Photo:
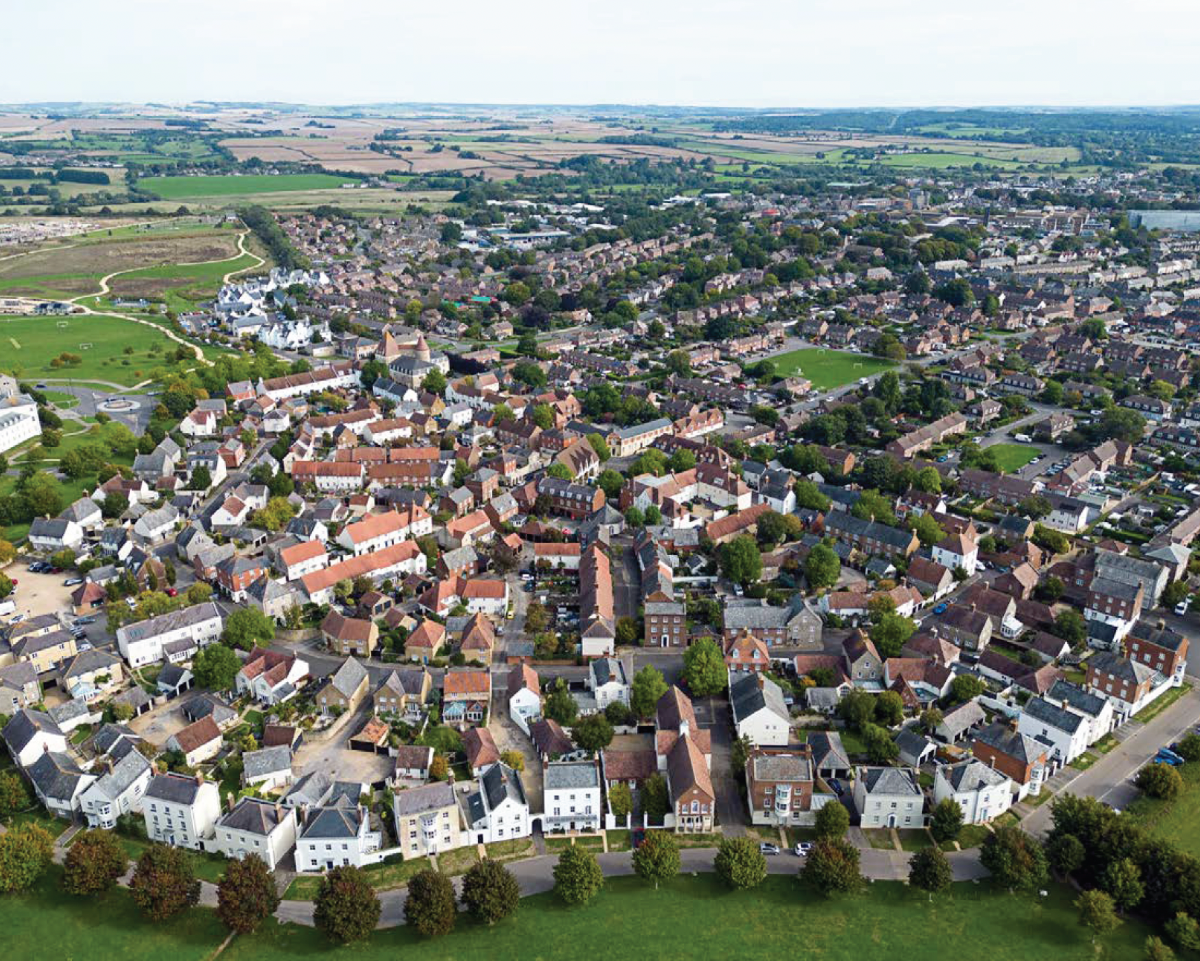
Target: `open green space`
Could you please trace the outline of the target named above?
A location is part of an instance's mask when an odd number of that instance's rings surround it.
[[[115,317],[74,315],[66,317],[42,316],[0,316],[0,369],[28,382],[73,381],[96,380],[131,386],[151,377],[155,370],[173,366],[165,361],[166,355],[177,348],[159,329]],[[78,363],[68,362],[55,366],[51,363],[65,353],[79,359]]]
[[[778,375],[785,377],[797,374],[809,380],[817,390],[826,390],[850,383],[857,379],[883,372],[895,366],[892,361],[869,355],[831,350],[822,348],[805,348],[766,358],[774,364]]]
[[[1031,462],[1039,453],[1038,449],[1030,445],[1007,443],[999,443],[985,449],[995,453],[1001,472],[1010,473],[1017,471]]]
[[[1170,800],[1161,800],[1140,796],[1127,806],[1126,813],[1148,831],[1170,841],[1188,854],[1200,857],[1200,763],[1192,762],[1178,768],[1183,778],[1186,789],[1177,797]]]
[[[165,176],[145,178],[139,181],[139,187],[166,200],[202,199],[219,196],[228,196],[337,188],[353,179],[324,174],[283,174],[277,175],[252,174],[240,175]]]

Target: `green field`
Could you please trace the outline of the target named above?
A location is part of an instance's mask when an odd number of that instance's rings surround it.
[[[985,449],[995,453],[1001,472],[1006,473],[1012,473],[1027,465],[1040,453],[1038,449],[1029,445],[1010,443],[999,443]]]
[[[1185,783],[1185,791],[1178,797],[1170,801],[1164,801],[1141,796],[1128,805],[1126,813],[1148,831],[1170,841],[1188,854],[1200,857],[1200,764],[1190,763],[1179,768]]]
[[[868,355],[815,348],[806,348],[766,358],[775,365],[777,374],[785,377],[798,374],[810,380],[816,390],[826,390],[844,385],[861,378],[885,371],[895,366],[892,361]]]
[[[303,191],[336,188],[352,180],[327,174],[292,174],[270,175],[243,175],[166,176],[146,178],[139,181],[139,187],[155,194],[165,200],[203,199],[220,196],[232,196],[291,191]]]
[[[164,354],[178,347],[157,329],[114,317],[76,315],[68,317],[0,317],[0,369],[29,382],[104,381],[130,386],[149,378],[155,369],[165,367]],[[78,356],[82,362],[75,366],[52,367],[50,362],[64,352]],[[161,352],[155,355],[148,351],[157,344]],[[132,348],[132,353],[125,354],[126,348]]]

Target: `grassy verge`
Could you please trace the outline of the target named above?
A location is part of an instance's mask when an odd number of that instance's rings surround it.
[[[1141,723],[1147,723],[1160,715],[1183,696],[1192,690],[1193,685],[1188,681],[1179,687],[1173,688],[1160,696],[1152,703],[1134,716]]]

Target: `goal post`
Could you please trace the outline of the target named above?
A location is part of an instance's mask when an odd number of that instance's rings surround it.
[[[78,346],[80,350],[87,350],[92,348],[92,343],[82,343]]]

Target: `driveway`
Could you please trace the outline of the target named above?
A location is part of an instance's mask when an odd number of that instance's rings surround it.
[[[716,799],[717,821],[723,833],[730,836],[742,836],[745,832],[745,826],[749,819],[741,789],[732,771],[731,754],[733,737],[729,703],[725,697],[700,699],[695,704],[697,720],[701,728],[710,730],[712,745],[711,778]]]
[[[531,812],[542,812],[544,798],[541,765],[530,739],[522,733],[508,715],[505,708],[495,707],[491,714],[488,728],[501,754],[507,751],[516,751],[524,757],[525,768],[521,778]]]
[[[148,741],[159,746],[164,746],[169,737],[179,731],[189,723],[182,713],[182,703],[190,698],[186,696],[169,701],[130,721],[129,725],[132,730]]]
[[[376,754],[372,752],[351,750],[347,745],[347,738],[360,729],[365,722],[372,708],[372,702],[368,697],[350,719],[342,718],[331,736],[326,740],[305,742],[296,753],[294,767],[298,774],[320,771],[335,779],[363,782],[373,784],[384,779],[390,779],[394,770],[394,761],[389,757]]]
[[[30,573],[27,560],[19,559],[4,569],[7,575],[19,582],[12,596],[17,610],[28,618],[49,613],[70,614],[70,594],[76,588],[64,586],[63,581],[76,575],[72,572],[66,572],[55,575]],[[103,620],[103,613],[98,616]]]

